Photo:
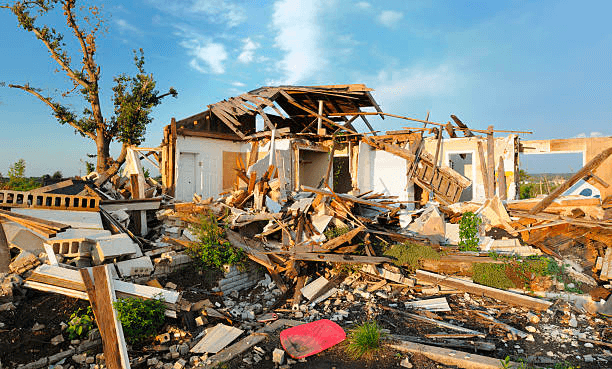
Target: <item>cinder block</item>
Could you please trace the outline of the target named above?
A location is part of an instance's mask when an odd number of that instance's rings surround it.
[[[127,260],[115,263],[122,277],[148,275],[153,272],[153,265],[149,256],[145,256],[137,258]]]
[[[133,242],[127,234],[118,234],[107,237],[103,237],[96,239],[97,243],[95,248],[92,251],[92,258],[95,264],[101,264],[103,261],[121,256],[130,256],[135,255],[140,252],[139,247],[136,243]]]

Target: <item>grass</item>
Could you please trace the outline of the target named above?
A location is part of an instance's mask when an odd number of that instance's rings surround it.
[[[358,359],[368,354],[372,354],[381,348],[381,339],[384,335],[381,330],[376,321],[370,321],[368,322],[364,322],[360,325],[350,331],[348,339],[348,344],[346,348],[347,354],[353,358]]]
[[[404,243],[402,244],[396,244],[392,246],[384,252],[384,255],[396,258],[395,264],[399,266],[406,266],[413,271],[419,268],[421,260],[431,259],[436,260],[440,259],[440,253],[427,245],[422,245],[411,243]]]
[[[512,280],[508,276],[506,273],[507,264],[485,263],[474,263],[472,268],[473,274],[473,281],[476,283],[491,287],[503,289],[513,288],[516,287]]]

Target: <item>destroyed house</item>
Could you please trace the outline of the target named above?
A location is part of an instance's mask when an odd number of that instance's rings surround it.
[[[289,193],[307,187],[329,189],[339,193],[364,193],[370,191],[395,198],[411,208],[415,203],[425,203],[433,191],[434,198],[444,204],[472,200],[479,201],[498,193],[501,199],[517,199],[520,141],[516,131],[477,130],[469,128],[455,116],[445,124],[405,117],[383,112],[371,94],[371,89],[362,84],[353,85],[264,87],[209,105],[207,110],[172,123],[165,128],[162,146],[162,183],[170,195],[181,201],[191,200],[194,194],[203,198],[214,197],[242,188],[248,189],[247,196],[251,196],[253,191],[249,185],[259,182],[263,176],[269,176],[274,200],[283,199]],[[384,118],[400,118],[413,125],[397,131],[376,131],[366,117],[374,115]],[[353,123],[361,118],[370,132],[357,132]],[[508,134],[494,138],[494,133]]]

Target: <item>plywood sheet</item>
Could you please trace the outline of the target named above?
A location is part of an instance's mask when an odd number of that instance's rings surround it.
[[[219,323],[213,328],[209,330],[206,334],[190,351],[194,353],[216,353],[220,351],[228,345],[235,339],[243,333],[244,331],[240,329]]]
[[[236,161],[239,156],[244,166],[246,163],[246,153],[239,152],[235,152],[223,151],[222,166],[222,186],[223,190],[232,189],[237,177],[235,169],[236,167]]]

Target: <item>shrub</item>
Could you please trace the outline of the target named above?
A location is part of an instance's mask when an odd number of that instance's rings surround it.
[[[219,225],[214,215],[210,213],[200,215],[198,223],[191,226],[191,231],[198,237],[198,242],[194,242],[190,244],[186,251],[191,258],[196,261],[197,266],[201,269],[205,269],[210,267],[220,269],[226,264],[243,266],[247,256],[243,250],[232,247],[230,243],[224,239],[225,235],[225,229]]]
[[[476,283],[491,287],[503,289],[513,288],[516,287],[514,282],[509,278],[506,272],[507,264],[487,263],[474,263],[472,268],[473,274],[473,281]]]
[[[384,334],[379,327],[375,320],[369,322],[365,322],[355,328],[349,333],[348,344],[346,350],[347,354],[355,359],[359,359],[364,355],[373,353],[380,349],[380,341]]]
[[[118,314],[118,318],[121,322],[126,341],[128,344],[140,343],[156,335],[164,323],[164,316],[165,309],[164,300],[161,298],[150,299],[126,298],[119,299],[113,304]]]
[[[84,313],[80,314],[83,309],[80,308],[71,314],[66,331],[68,333],[71,340],[77,339],[86,335],[89,331],[95,327],[95,321],[93,315],[92,310],[90,306],[88,306]]]
[[[462,215],[460,222],[459,229],[459,235],[460,239],[459,246],[460,250],[465,251],[478,251],[479,240],[478,235],[478,229],[482,221],[478,216],[472,212],[467,212]]]

